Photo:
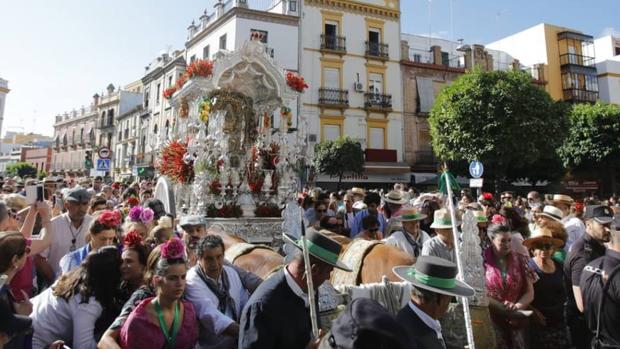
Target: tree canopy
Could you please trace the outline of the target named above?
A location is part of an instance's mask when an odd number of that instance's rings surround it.
[[[348,137],[342,137],[333,141],[323,141],[315,145],[313,164],[317,173],[333,176],[339,176],[338,189],[340,189],[342,178],[345,173],[354,173],[359,174],[363,172],[364,166],[364,154],[359,143]]]
[[[526,73],[518,71],[497,71],[487,72],[477,69],[460,77],[451,85],[443,89],[437,98],[429,119],[433,150],[439,159],[453,162],[479,160],[486,166],[485,178],[512,179],[529,176],[538,177],[539,174],[528,173],[528,169],[546,164],[551,160],[557,164],[557,148],[562,144],[568,124],[565,104],[553,101],[547,92],[532,83],[532,77]]]
[[[27,177],[25,176],[31,177],[35,177],[37,173],[36,168],[32,164],[25,162],[18,162],[11,164],[7,165],[6,170],[7,174],[12,177],[12,176]]]

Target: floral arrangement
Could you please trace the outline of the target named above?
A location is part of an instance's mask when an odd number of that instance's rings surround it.
[[[167,176],[173,180],[183,184],[189,183],[194,179],[193,161],[186,162],[184,158],[187,153],[187,144],[177,140],[171,140],[162,150],[162,155],[157,167],[160,173]]]
[[[212,204],[207,207],[207,216],[217,218],[236,218],[240,217],[243,213],[241,207],[235,204],[225,204],[219,209],[214,205]]]
[[[264,203],[266,204],[261,204],[257,206],[254,212],[256,217],[281,217],[281,210],[278,206],[278,205],[271,203]]]
[[[163,95],[164,98],[169,99],[172,97],[177,90],[177,87],[175,86],[168,88],[164,90]]]
[[[161,245],[161,258],[166,259],[185,259],[185,248],[181,240],[176,237],[174,237]]]
[[[188,76],[188,78],[199,77],[208,77],[212,75],[213,71],[213,62],[209,60],[198,59],[191,63],[186,69],[186,73]]]
[[[103,225],[109,229],[114,229],[120,225],[122,217],[120,213],[121,212],[119,212],[115,210],[114,211],[110,210],[105,210],[99,216],[97,220],[99,224]]]
[[[287,122],[287,126],[290,127],[292,126],[292,113],[291,108],[284,106],[283,106],[280,111],[282,118],[285,118]]]
[[[287,72],[285,77],[287,83],[290,88],[298,92],[302,93],[305,89],[309,87],[305,81],[304,78],[299,75],[289,71],[290,72]]]
[[[221,192],[221,185],[219,181],[217,180],[215,180],[211,182],[210,181],[209,186],[210,192],[215,195],[219,195]]]
[[[188,80],[189,78],[187,74],[188,73],[183,73],[177,80],[175,85],[177,90],[180,90]]]
[[[141,206],[135,206],[130,209],[128,216],[131,221],[136,222],[140,222],[144,224],[148,224],[152,222],[154,218],[154,213],[152,209],[148,208],[144,208]]]
[[[211,99],[205,98],[203,99],[202,99],[199,105],[199,116],[202,121],[206,123],[208,122],[209,117],[212,107],[212,103]]]
[[[123,245],[128,248],[130,248],[136,246],[143,245],[144,243],[142,237],[139,232],[135,230],[131,230],[124,236],[123,241]]]

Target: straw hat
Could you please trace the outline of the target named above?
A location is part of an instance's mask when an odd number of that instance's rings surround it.
[[[436,229],[451,229],[452,225],[451,216],[448,210],[444,208],[434,211],[434,217],[433,222],[429,228]],[[457,219],[456,225],[460,225],[460,223]]]
[[[306,234],[306,241],[309,254],[318,259],[334,267],[349,272],[353,271],[348,266],[339,260],[339,255],[343,246],[336,241],[319,232],[310,229]],[[292,244],[297,248],[301,250],[302,248],[302,241],[294,237],[294,236],[283,233],[284,240]]]
[[[470,286],[456,279],[458,271],[456,264],[444,259],[434,256],[420,256],[414,265],[410,266],[397,266],[393,268],[393,272],[401,279],[411,284],[415,287],[425,289],[433,292],[451,296],[461,296],[466,297],[473,296],[475,292]]]
[[[575,202],[574,201],[570,196],[561,194],[554,194],[552,200],[553,203],[568,205],[569,206],[573,204]]]
[[[554,206],[548,205],[546,205],[543,210],[544,211],[535,215],[536,216],[543,216],[549,218],[558,222],[561,222],[563,217],[563,212],[558,208]]]
[[[351,190],[351,194],[354,195],[359,195],[364,196],[365,194],[365,190],[361,188],[357,187],[353,187]]]
[[[561,248],[564,244],[563,240],[556,238],[554,238],[551,229],[545,227],[535,230],[530,238],[524,240],[522,243],[525,246],[530,250],[534,244],[539,243],[549,243],[553,244],[556,249]]]
[[[389,203],[402,205],[406,203],[407,203],[407,199],[403,198],[401,191],[391,191],[383,197],[383,198],[385,202]]]
[[[425,219],[428,215],[419,213],[417,209],[413,207],[409,208],[405,208],[401,209],[401,213],[400,218],[401,222],[413,221],[417,221]]]

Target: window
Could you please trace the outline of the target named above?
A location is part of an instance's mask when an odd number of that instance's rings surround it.
[[[297,10],[297,1],[295,0],[290,0],[289,5],[289,11],[292,12],[296,12]]]
[[[616,46],[615,49],[615,54],[613,55],[617,56],[620,55],[620,46]]]
[[[149,104],[150,93],[150,89],[149,88],[145,88],[144,91],[144,107],[147,108],[148,108]]]
[[[336,68],[325,68],[323,71],[323,87],[328,88],[335,89],[339,89],[341,88],[340,83],[340,69]]]
[[[160,101],[161,84],[160,82],[158,85],[157,83],[156,94],[156,105],[159,105]]]
[[[194,55],[193,54],[190,58],[190,63],[192,63],[196,60],[196,56]]]
[[[447,66],[449,66],[450,61],[449,54],[448,52],[443,52],[442,50],[441,55],[442,65]]]
[[[227,39],[227,35],[225,34],[221,36],[220,35],[219,44],[219,49],[222,50],[226,50]]]
[[[251,35],[255,33],[261,34],[262,36],[260,41],[265,44],[267,44],[268,40],[268,32],[263,30],[251,29]]]
[[[384,128],[370,127],[369,130],[369,137],[370,135],[369,143],[368,147],[372,149],[383,149],[384,147]]]
[[[369,30],[368,35],[368,39],[369,43],[373,43],[376,44],[380,43],[380,31],[377,29],[373,28]]]
[[[419,62],[417,63],[421,62],[421,55],[419,54],[414,54],[413,57],[413,61],[415,62]]]
[[[203,59],[209,59],[210,55],[210,46],[208,45],[203,48]]]
[[[368,90],[370,93],[377,94],[383,94],[383,78],[382,74],[374,73],[370,73],[369,76],[369,81]]]
[[[340,136],[340,125],[324,125],[323,132],[323,140],[335,140],[339,138]]]
[[[172,75],[168,77],[168,87],[172,87],[172,83],[173,85],[172,80],[173,76]]]
[[[325,23],[325,27],[324,29],[326,38],[327,37],[333,37],[337,36],[338,32],[338,23],[333,21],[328,21]]]

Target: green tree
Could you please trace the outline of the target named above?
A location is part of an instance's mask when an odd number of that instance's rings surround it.
[[[604,178],[607,173],[611,186],[611,192],[617,192],[616,176],[620,163],[620,106],[598,102],[594,105],[586,104],[580,104],[573,106],[570,115],[570,125],[568,135],[559,151],[560,156],[566,166],[578,171],[591,170],[598,172],[599,178]]]
[[[528,169],[546,159],[553,159],[565,136],[568,123],[565,104],[553,101],[547,92],[532,83],[532,78],[526,73],[518,71],[499,71],[487,72],[477,69],[462,76],[451,85],[443,89],[437,98],[429,119],[433,150],[441,161],[454,162],[480,160],[485,166],[484,178],[500,180],[534,176]]]
[[[334,141],[324,141],[315,145],[314,151],[315,151],[313,163],[315,169],[317,173],[333,176],[338,176],[338,191],[340,188],[342,178],[345,173],[351,173],[362,174],[364,166],[364,154],[359,143],[348,137],[341,137]]]
[[[36,168],[32,164],[25,162],[18,162],[11,164],[6,167],[6,171],[9,176],[18,176],[23,178],[27,176],[30,177],[35,177],[37,173]]]
[[[37,174],[37,178],[40,180],[44,180],[48,175],[45,171],[39,171]]]

